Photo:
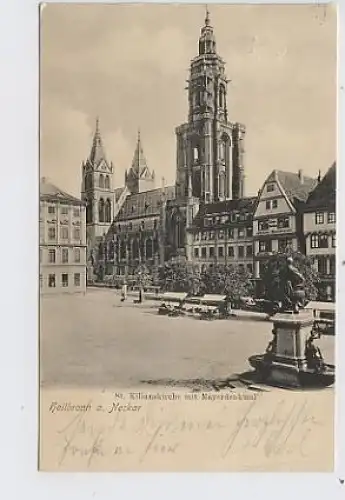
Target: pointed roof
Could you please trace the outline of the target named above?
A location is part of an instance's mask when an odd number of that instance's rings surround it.
[[[137,142],[134,154],[130,171],[130,174],[138,178],[145,177],[151,177],[151,176],[143,150],[141,139],[140,130],[138,130]]]
[[[213,46],[211,52],[215,52],[215,46],[216,42],[213,30],[210,19],[210,13],[208,9],[208,6],[206,4],[206,12],[204,26],[201,28],[201,32],[199,40],[199,45],[206,41],[210,41],[213,42]]]
[[[64,191],[54,184],[48,179],[43,176],[40,180],[40,199],[55,202],[59,201],[60,202],[73,204],[80,205],[84,205],[81,199],[75,197]]]
[[[306,206],[306,211],[312,211],[316,209],[324,208],[326,209],[330,208],[335,210],[336,202],[336,162],[334,162],[323,177],[310,194],[307,201]]]
[[[306,201],[310,192],[314,189],[317,184],[317,179],[312,178],[298,173],[288,172],[278,170],[274,170],[268,177],[266,182],[278,180],[281,186],[284,190],[286,194],[290,201],[298,200],[301,201]]]
[[[106,161],[103,145],[99,127],[99,118],[97,117],[96,121],[95,134],[94,132],[93,142],[90,155],[89,160],[94,167],[98,166],[102,161]]]

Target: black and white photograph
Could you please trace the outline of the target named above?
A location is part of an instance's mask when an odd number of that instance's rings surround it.
[[[39,469],[49,471],[250,472],[332,472],[334,465],[334,427],[336,310],[337,62],[337,10],[334,4],[79,4],[47,3],[40,7],[40,99],[39,278],[40,308],[39,358],[40,408]]]

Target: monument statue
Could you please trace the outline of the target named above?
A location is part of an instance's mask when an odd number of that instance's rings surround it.
[[[281,312],[291,312],[298,314],[300,309],[303,309],[305,305],[305,278],[294,265],[292,257],[288,257],[286,263],[280,274],[281,281],[282,295]]]

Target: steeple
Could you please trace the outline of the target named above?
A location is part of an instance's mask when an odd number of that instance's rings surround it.
[[[146,191],[154,188],[154,184],[155,176],[154,172],[151,173],[148,167],[145,155],[144,154],[142,145],[140,129],[139,128],[138,133],[136,146],[132,161],[131,168],[126,172],[125,177],[125,181],[128,188],[132,193],[136,193]]]
[[[210,13],[206,4],[206,8],[205,23],[201,30],[201,34],[199,40],[199,55],[210,54],[216,54],[216,42],[213,30],[210,19]]]
[[[97,116],[96,120],[96,124],[91,151],[89,158],[89,160],[94,167],[97,167],[102,161],[106,161],[104,150],[101,137],[99,125],[99,119]]]
[[[141,139],[140,129],[138,129],[137,142],[136,147],[133,158],[132,163],[131,169],[140,177],[144,172],[146,170],[148,170],[147,163],[143,150]]]

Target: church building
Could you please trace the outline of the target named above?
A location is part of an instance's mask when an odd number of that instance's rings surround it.
[[[207,11],[204,25],[201,29],[197,54],[191,61],[188,82],[188,112],[187,121],[176,128],[177,153],[176,164],[176,182],[174,186],[155,186],[155,173],[151,171],[144,154],[141,137],[139,132],[131,167],[126,172],[123,187],[114,188],[113,183],[114,166],[105,157],[98,120],[89,157],[83,165],[82,199],[87,203],[87,236],[89,262],[94,274],[101,280],[106,276],[130,276],[135,274],[140,264],[156,267],[171,259],[198,260],[195,248],[195,233],[200,233],[200,213],[213,213],[215,209],[222,214],[232,207],[238,212],[239,207],[244,207],[247,217],[251,218],[253,199],[245,199],[244,148],[245,128],[243,124],[229,120],[227,103],[228,81],[225,71],[225,63],[218,53],[214,31]],[[246,252],[244,262],[250,270],[252,260],[251,241],[245,240]]]

